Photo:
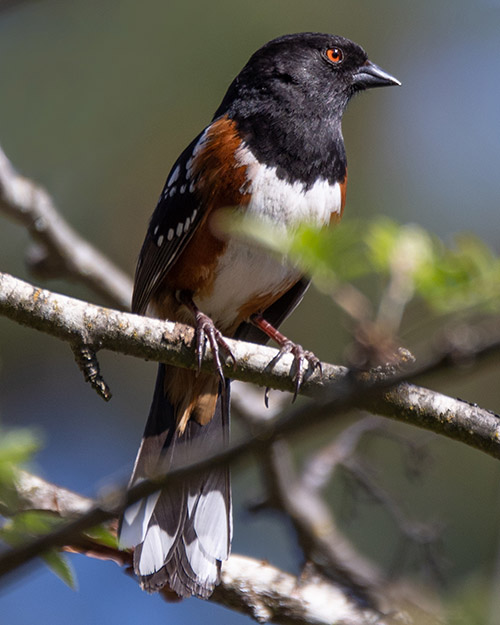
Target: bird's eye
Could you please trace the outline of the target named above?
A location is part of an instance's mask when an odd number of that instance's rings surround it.
[[[327,49],[326,54],[327,58],[330,62],[334,64],[338,64],[341,63],[344,57],[344,53],[342,49],[337,47]]]

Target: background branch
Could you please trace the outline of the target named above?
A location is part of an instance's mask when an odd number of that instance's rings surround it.
[[[350,593],[372,605],[376,604],[375,595],[380,594],[383,578],[382,571],[366,558],[362,556],[338,529],[328,506],[318,494],[304,486],[294,470],[289,448],[284,441],[278,441],[271,446],[268,452],[261,456],[262,469],[265,473],[270,497],[269,504],[285,513],[290,519],[297,533],[299,543],[304,553],[305,561],[313,563],[323,576],[348,589]]]
[[[26,228],[36,244],[36,248],[28,254],[28,263],[32,271],[39,276],[46,278],[67,278],[81,282],[100,295],[111,304],[121,309],[129,309],[132,287],[132,283],[129,277],[119,269],[94,247],[77,234],[58,212],[50,195],[40,186],[18,174],[0,147],[0,211]]]
[[[266,562],[243,556],[233,554],[224,565],[221,584],[216,590],[210,600],[244,613],[261,623],[270,622],[289,625],[307,625],[313,623],[317,625],[363,625],[378,622],[379,614],[370,608],[361,606],[347,594],[341,585],[335,584],[318,574],[311,571],[300,579],[273,566]],[[23,471],[18,474],[16,481],[16,490],[23,510],[40,510],[53,512],[65,519],[71,519],[94,506],[92,501],[73,492],[50,483]],[[122,566],[131,567],[130,554],[93,544],[89,539],[83,542],[75,536],[67,545],[67,550],[82,553],[90,557],[109,559]],[[165,593],[165,599],[170,599],[169,594]]]

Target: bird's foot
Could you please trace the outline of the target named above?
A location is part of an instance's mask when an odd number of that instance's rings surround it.
[[[221,349],[234,360],[236,360],[227,342],[210,317],[198,309],[192,298],[190,293],[184,291],[179,294],[179,299],[183,304],[187,306],[194,316],[195,324],[196,352],[198,373],[200,372],[207,341],[211,349],[212,358],[215,369],[221,381],[223,388],[225,385],[225,381],[220,354]]]
[[[289,339],[268,322],[259,313],[251,316],[251,322],[260,329],[281,347],[278,353],[269,364],[272,368],[284,355],[291,353],[294,358],[292,369],[292,379],[294,383],[294,392],[293,400],[294,402],[303,382],[307,370],[306,361],[309,363],[313,371],[317,369],[322,373],[322,367],[321,362],[312,351],[306,350],[299,344],[295,343]],[[267,404],[268,389],[266,389],[265,399]]]
[[[292,377],[294,384],[294,389],[293,402],[295,400],[304,380],[305,373],[307,369],[306,360],[309,364],[314,372],[317,368],[322,374],[322,367],[321,362],[317,356],[312,352],[303,348],[300,344],[294,342],[285,337],[285,341],[281,344],[279,352],[270,363],[273,365],[285,355],[291,353],[294,358],[293,368],[292,369],[293,373]]]
[[[201,371],[201,365],[204,354],[206,342],[210,345],[213,360],[216,371],[220,378],[222,383],[224,383],[224,376],[220,356],[220,348],[235,361],[235,358],[228,343],[225,340],[222,334],[216,327],[212,319],[207,315],[198,310],[195,315],[196,354],[197,354],[198,371]]]

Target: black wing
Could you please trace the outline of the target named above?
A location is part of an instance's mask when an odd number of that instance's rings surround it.
[[[205,130],[185,149],[172,168],[150,221],[147,233],[140,253],[136,270],[132,306],[132,313],[145,314],[149,302],[173,263],[185,247],[196,230],[203,216],[202,206],[196,190],[196,177],[192,170],[193,156],[203,141]]]

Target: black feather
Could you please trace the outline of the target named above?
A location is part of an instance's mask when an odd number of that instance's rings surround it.
[[[132,312],[139,314],[145,314],[149,302],[157,291],[171,266],[183,250],[195,232],[203,216],[203,211],[196,189],[196,179],[188,177],[189,171],[188,164],[195,148],[204,133],[200,133],[183,152],[175,163],[170,172],[150,221],[145,239],[139,256],[134,283],[134,291],[132,301]],[[176,234],[179,224],[184,225],[187,219],[191,219],[188,229],[182,228],[182,233]],[[174,183],[169,185],[169,181],[178,168],[179,173]],[[174,231],[174,236],[169,240],[169,231]],[[174,194],[169,193],[173,188]]]
[[[132,522],[128,521],[126,511],[120,530],[123,544],[137,544],[134,554],[134,568],[144,589],[150,592],[158,590],[166,584],[181,596],[195,595],[204,598],[209,596],[220,579],[221,560],[229,556],[232,529],[229,467],[214,467],[163,489],[156,499],[147,498],[155,507],[147,520],[147,503],[143,502]],[[165,366],[160,363],[152,405],[132,477],[131,484],[155,474],[167,472],[173,463],[186,463],[222,450],[229,442],[229,380],[224,402],[219,392],[215,415],[205,427],[190,419],[184,433],[179,436],[175,429],[175,411],[165,395],[164,388]],[[161,530],[169,536],[168,549],[161,550],[162,545],[154,543],[160,549],[154,555],[155,569],[144,575],[144,566],[148,566],[152,556],[144,551],[144,544],[149,532],[158,534]],[[206,502],[217,503],[205,507]],[[218,545],[213,545],[219,535]]]

